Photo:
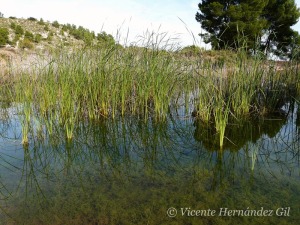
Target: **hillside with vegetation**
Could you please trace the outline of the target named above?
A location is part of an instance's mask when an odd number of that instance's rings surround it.
[[[163,40],[164,35],[150,33],[140,39],[146,40],[138,40],[136,43],[140,42],[140,45],[132,44],[126,47],[119,44],[112,35],[105,32],[96,33],[86,28],[72,24],[61,24],[57,21],[52,22],[30,17],[26,19],[13,17],[5,18],[0,16],[0,72],[2,79],[12,74],[21,68],[29,68],[41,61],[49,61],[49,57],[54,51],[66,49],[67,51],[76,48],[102,48],[106,49],[110,46],[113,48],[126,49],[131,52],[135,57],[139,57],[140,53],[149,49],[157,47],[156,44],[165,42],[168,43],[168,40]],[[203,60],[217,64],[232,63],[237,56],[236,52],[224,50],[217,51],[209,50],[204,51],[204,49],[194,45],[190,46],[168,49],[168,53],[181,61],[185,61],[194,60],[200,57]],[[163,54],[166,50],[166,46],[161,45],[159,48]],[[157,35],[157,43],[152,43],[151,39]],[[41,59],[48,56],[48,60]]]
[[[47,21],[47,22],[42,19],[38,20],[35,18],[31,17],[27,19],[23,19],[12,17],[7,18],[0,18],[0,45],[1,47],[5,46],[9,47],[9,46],[13,47],[17,49],[46,49],[60,46],[61,47],[67,46],[82,45],[90,45],[100,43],[104,41],[114,42],[114,38],[110,35],[103,32],[96,34],[92,31],[81,26],[77,26],[73,24],[61,24],[57,21],[51,22]]]
[[[0,74],[2,75],[2,79],[12,74],[21,68],[28,68],[37,63],[37,61],[41,61],[41,57],[49,57],[53,51],[64,49],[69,49],[80,48],[90,46],[100,46],[104,44],[112,45],[116,44],[113,36],[103,31],[97,34],[90,30],[81,26],[77,26],[73,24],[61,24],[57,21],[52,22],[30,17],[26,19],[13,17],[4,18],[2,13],[0,19]]]

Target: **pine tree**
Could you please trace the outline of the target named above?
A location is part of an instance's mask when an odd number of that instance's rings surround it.
[[[292,30],[290,26],[295,25],[300,15],[299,10],[297,7],[294,0],[203,0],[198,5],[200,12],[197,12],[196,16],[196,20],[201,23],[202,28],[208,32],[208,33],[202,35],[207,43],[211,42],[213,49],[218,49],[231,48],[236,49],[242,47],[252,51],[263,50],[266,52],[273,51],[277,54],[286,53],[290,51],[292,41],[298,38],[298,33]]]
[[[266,37],[264,42],[261,47],[267,52],[274,50],[275,54],[279,55],[288,53],[292,47],[291,45],[295,42],[295,39],[299,39],[298,37],[298,33],[292,30],[291,26],[296,24],[300,15],[299,9],[296,6],[294,0],[269,0],[269,4],[265,7],[263,16],[267,19],[268,23],[268,27],[265,33],[264,33]]]

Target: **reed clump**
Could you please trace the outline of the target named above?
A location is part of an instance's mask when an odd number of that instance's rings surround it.
[[[38,118],[50,135],[55,133],[57,126],[64,130],[66,139],[70,140],[74,138],[74,132],[79,123],[84,120],[91,121],[107,118],[134,116],[143,120],[148,120],[150,116],[156,120],[166,120],[171,105],[179,108],[184,105],[186,109],[195,108],[194,115],[207,124],[214,127],[216,132],[219,136],[219,144],[222,149],[225,136],[225,132],[228,121],[243,119],[253,115],[266,115],[279,111],[286,102],[296,98],[299,91],[299,78],[298,67],[291,63],[285,68],[276,68],[273,63],[236,53],[231,55],[230,60],[220,59],[205,59],[201,53],[190,58],[184,57],[179,52],[169,48],[168,42],[152,35],[148,40],[144,42],[144,47],[131,46],[126,48],[116,44],[103,44],[99,46],[80,48],[70,48],[59,50],[55,50],[40,60],[40,64],[30,68],[30,73],[21,70],[18,75],[12,77],[6,88],[10,91],[10,101],[19,103],[23,135],[23,143],[28,143],[28,136],[32,117]]]
[[[223,145],[224,133],[230,117],[230,121],[241,120],[251,116],[266,116],[276,113],[282,113],[282,107],[287,103],[292,101],[296,98],[299,81],[299,75],[297,66],[292,62],[285,62],[286,66],[277,67],[275,62],[247,57],[236,55],[235,63],[225,64],[227,63],[215,64],[211,67],[205,63],[198,65],[194,79],[197,80],[196,109],[195,115],[201,120],[206,123],[210,123],[215,126],[215,130],[219,135],[220,145],[221,149]]]
[[[147,120],[149,116],[153,117],[157,120],[164,120],[168,112],[169,106],[174,95],[181,87],[182,75],[179,62],[174,59],[171,51],[167,51],[152,43],[151,49],[149,46],[136,48],[128,47],[124,48],[114,44],[97,46],[93,48],[59,50],[53,51],[47,60],[41,60],[41,65],[31,68],[31,74],[22,71],[11,85],[11,100],[21,104],[20,113],[25,116],[21,119],[23,126],[23,143],[27,143],[27,129],[30,119],[30,115],[34,114],[39,117],[39,121],[43,121],[49,133],[53,134],[53,128],[59,126],[63,128],[67,139],[72,139],[77,124],[82,120],[92,120],[104,118],[113,118],[120,116],[135,115]]]

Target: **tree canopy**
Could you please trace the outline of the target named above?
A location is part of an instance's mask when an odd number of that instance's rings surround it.
[[[291,54],[293,48],[300,42],[299,34],[290,27],[296,24],[300,15],[300,12],[296,5],[294,0],[203,0],[198,5],[200,11],[196,15],[196,20],[201,23],[201,27],[209,33],[201,34],[206,43],[211,43],[214,49],[218,49],[231,48],[236,49],[242,47],[252,51],[272,52],[278,55],[283,54]]]

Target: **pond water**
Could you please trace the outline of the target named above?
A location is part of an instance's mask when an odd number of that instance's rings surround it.
[[[223,150],[219,150],[217,136],[214,130],[182,112],[171,110],[165,121],[156,121],[150,117],[147,121],[132,117],[111,120],[107,119],[90,123],[84,121],[77,127],[72,141],[67,141],[59,128],[55,129],[54,135],[49,136],[42,127],[32,132],[28,147],[21,144],[21,126],[15,108],[11,106],[2,108],[0,112],[0,224],[178,224],[298,224],[300,217],[300,108],[296,105],[287,109],[285,115],[275,115],[265,119],[248,119],[243,122],[232,121],[226,129]]]

